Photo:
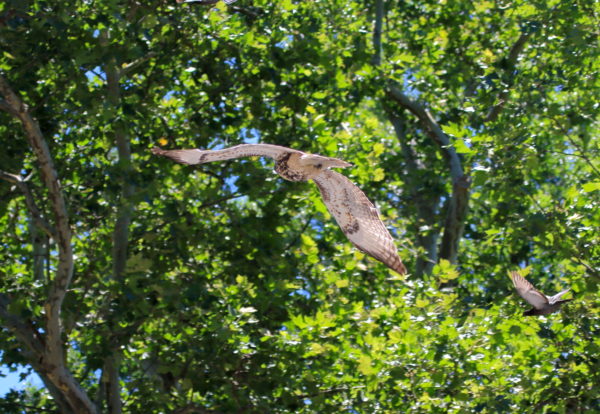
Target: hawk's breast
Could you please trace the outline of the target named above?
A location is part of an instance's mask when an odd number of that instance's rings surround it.
[[[292,163],[290,159],[293,155],[298,156],[289,151],[277,160],[275,166],[275,171],[283,178],[287,180],[296,182],[301,181],[307,181],[307,176],[306,172],[298,168],[292,168]]]

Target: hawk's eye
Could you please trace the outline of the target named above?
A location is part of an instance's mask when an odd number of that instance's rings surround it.
[[[322,168],[322,164],[320,163],[316,164],[315,163],[315,167],[318,169],[321,169]]]

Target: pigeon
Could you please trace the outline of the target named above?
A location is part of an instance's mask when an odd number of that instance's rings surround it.
[[[534,307],[527,311],[523,312],[523,316],[546,315],[558,311],[562,304],[570,301],[574,299],[559,299],[571,289],[564,290],[552,296],[548,297],[539,291],[521,275],[515,271],[511,271],[510,276],[518,294],[528,303]]]

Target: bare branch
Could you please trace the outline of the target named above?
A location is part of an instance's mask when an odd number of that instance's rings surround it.
[[[459,244],[464,227],[468,206],[470,178],[464,174],[461,159],[448,138],[432,115],[422,106],[417,102],[412,100],[393,85],[389,85],[387,89],[388,96],[396,102],[403,108],[408,110],[417,117],[427,133],[438,145],[442,153],[448,162],[452,181],[452,195],[448,203],[443,235],[439,250],[439,257],[448,260],[452,263],[456,263]]]
[[[419,184],[415,181],[416,172],[425,170],[425,167],[419,163],[416,154],[407,142],[403,120],[394,114],[393,111],[388,111],[388,115],[392,123],[398,140],[401,146],[404,159],[408,168],[413,174],[408,174],[407,179],[408,186],[412,199],[415,203],[417,208],[417,213],[419,221],[416,224],[418,228],[417,236],[418,240],[418,245],[424,247],[426,254],[424,259],[420,253],[417,257],[417,262],[415,268],[415,276],[420,277],[424,274],[430,274],[437,261],[437,244],[439,237],[439,230],[435,225],[438,218],[438,212],[436,206],[439,205],[441,194],[434,194],[427,197],[423,196],[418,189]],[[422,227],[428,227],[425,231],[421,230]]]
[[[296,233],[294,237],[291,239],[283,250],[284,251],[290,251],[293,245],[294,246],[300,240],[302,235],[306,232],[306,230],[310,224],[314,216],[313,214],[310,214],[307,218],[303,226],[300,231]]]
[[[471,182],[471,178],[465,175],[453,181],[452,195],[447,206],[446,218],[444,225],[444,231],[439,251],[439,257],[447,259],[452,263],[456,263],[460,241],[463,232],[468,209],[469,197],[469,190]]]
[[[449,139],[437,122],[429,112],[417,102],[412,100],[406,95],[400,91],[397,87],[390,85],[387,89],[388,95],[402,107],[410,111],[416,116],[424,127],[429,136],[437,143],[445,157],[449,161],[451,176],[455,180],[464,175],[460,159],[454,148],[452,147]]]
[[[552,151],[551,152],[567,156],[573,156],[578,157],[584,160],[595,174],[595,175],[600,176],[600,172],[591,159],[586,155],[586,151],[572,138],[567,128],[566,128],[560,124],[559,120],[555,119],[552,119],[554,125],[565,137],[574,148],[577,149],[578,153],[573,152],[572,154],[567,153]]]
[[[21,178],[19,175],[13,174],[0,170],[0,178],[15,184],[24,195],[27,207],[30,212],[32,218],[37,226],[49,237],[56,239],[58,238],[56,232],[43,217],[36,204],[33,196],[25,179]]]

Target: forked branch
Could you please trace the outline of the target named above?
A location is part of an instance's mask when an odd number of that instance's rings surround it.
[[[461,159],[447,136],[429,111],[416,101],[412,100],[394,85],[389,85],[387,89],[388,96],[402,107],[415,115],[423,126],[425,131],[438,146],[448,163],[452,180],[452,195],[447,205],[446,216],[444,224],[444,231],[439,249],[439,257],[446,259],[453,263],[456,263],[459,245],[463,230],[468,208],[470,178],[464,174]]]
[[[31,363],[43,378],[47,379],[52,385],[49,390],[61,393],[55,397],[60,401],[69,403],[70,411],[86,413],[97,413],[96,408],[65,366],[65,354],[61,331],[61,307],[67,290],[72,279],[74,262],[71,241],[72,235],[65,200],[55,166],[46,141],[37,122],[30,113],[28,107],[13,90],[4,76],[0,75],[0,94],[10,109],[6,110],[21,122],[25,131],[25,135],[35,155],[40,168],[42,181],[47,189],[50,207],[53,213],[56,229],[53,233],[58,249],[58,262],[55,273],[44,308],[46,321],[45,327],[44,346],[41,356],[34,353],[32,357],[37,359]],[[27,337],[18,335],[19,339],[31,349],[30,341]],[[3,317],[5,320],[11,316],[5,313]]]

